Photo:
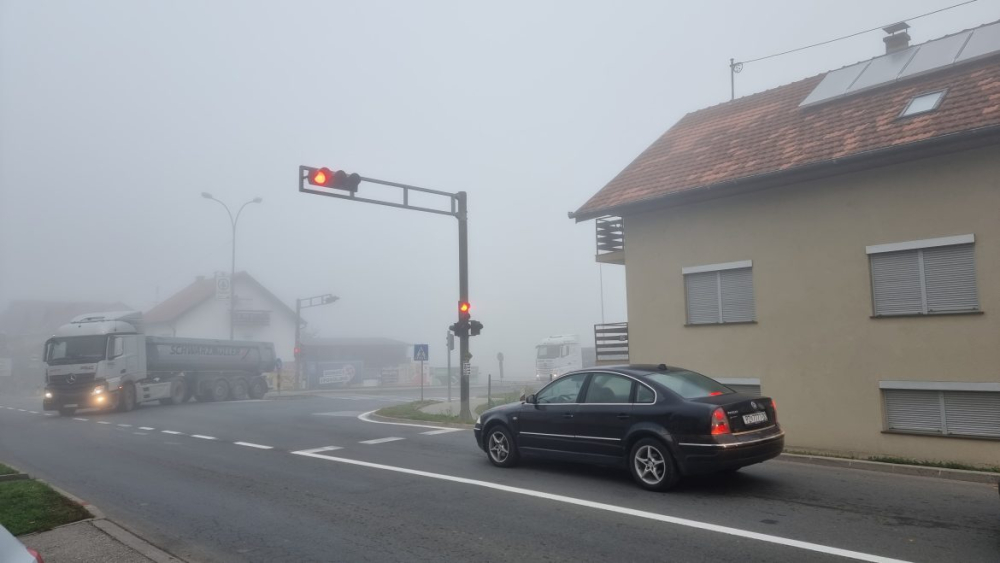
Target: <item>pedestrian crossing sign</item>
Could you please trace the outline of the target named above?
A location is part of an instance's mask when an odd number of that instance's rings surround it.
[[[429,351],[429,344],[415,344],[414,347],[414,352],[413,361],[428,361]]]

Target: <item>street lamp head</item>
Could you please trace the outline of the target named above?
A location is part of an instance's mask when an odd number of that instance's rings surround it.
[[[208,199],[214,199],[212,195],[210,193],[206,192],[202,192],[202,197]]]
[[[253,203],[260,203],[262,202],[262,198],[258,197],[257,197],[253,199]]]

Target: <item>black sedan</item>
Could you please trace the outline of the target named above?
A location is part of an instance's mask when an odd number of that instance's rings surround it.
[[[712,379],[689,370],[660,364],[590,368],[567,373],[521,402],[488,409],[477,421],[474,430],[477,442],[494,465],[507,468],[515,464],[521,455],[537,455],[557,459],[602,464],[626,464],[637,484],[649,490],[665,490],[673,486],[681,476],[732,471],[776,457],[783,451],[784,439],[772,398],[743,395]]]

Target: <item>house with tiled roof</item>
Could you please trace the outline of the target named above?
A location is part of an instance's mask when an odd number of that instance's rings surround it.
[[[577,221],[597,220],[597,261],[625,267],[628,311],[626,359],[634,363],[669,363],[749,387],[776,399],[789,448],[995,465],[1000,458],[1000,202],[1000,26],[998,22],[918,45],[909,45],[905,31],[886,39],[887,52],[873,59],[687,114],[570,216]]]
[[[230,302],[228,298],[217,298],[216,279],[198,276],[193,282],[143,314],[146,334],[158,336],[174,336],[198,338],[230,339]],[[273,343],[278,356],[287,362],[293,358],[296,315],[295,311],[249,274],[245,272],[237,272],[233,281],[233,289],[236,300],[236,309],[233,316],[233,335],[236,340],[264,341]]]

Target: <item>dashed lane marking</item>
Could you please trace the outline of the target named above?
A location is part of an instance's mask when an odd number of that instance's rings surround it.
[[[98,424],[108,425],[112,424],[110,422],[106,421],[97,421]]]
[[[36,411],[26,411],[32,414],[40,414]]]
[[[133,426],[130,424],[126,424],[120,423],[116,426],[123,427],[129,427]]]
[[[25,409],[17,408],[16,410],[20,412],[26,412],[26,410]]]
[[[211,440],[216,440],[216,438],[211,436],[193,434],[192,433],[191,437],[200,439]]]
[[[838,548],[730,527],[692,520],[571,497],[473,479],[406,468],[325,455],[321,453],[329,448],[290,452],[292,454],[341,463],[475,486],[604,511],[739,537],[821,553],[873,563],[908,563],[902,560]]]
[[[264,450],[274,449],[270,446],[262,445],[253,443],[243,442],[234,442],[234,444],[242,446],[260,449],[266,449]]]
[[[88,421],[88,419],[84,418],[73,418],[73,420],[80,421]]]
[[[395,441],[403,440],[406,438],[398,437],[385,437],[387,438],[382,438],[364,441],[358,442],[361,444],[372,445],[390,442]]]
[[[459,431],[462,429],[452,428],[447,428],[445,429],[435,430],[431,431],[421,432],[422,435],[437,435]]]
[[[140,430],[149,431],[155,430],[155,428],[149,427],[139,427]]]
[[[172,435],[183,435],[183,433],[175,431],[169,430],[163,430],[160,432]]]

